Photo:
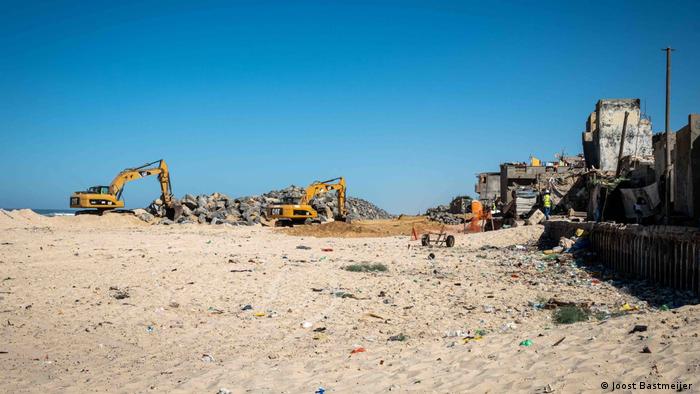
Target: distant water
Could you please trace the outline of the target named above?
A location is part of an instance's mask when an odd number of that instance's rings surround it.
[[[31,209],[35,212],[42,215],[51,217],[58,216],[74,216],[76,210],[70,209]]]

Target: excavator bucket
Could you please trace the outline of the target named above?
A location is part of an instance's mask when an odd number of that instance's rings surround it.
[[[183,208],[182,204],[178,201],[177,202],[173,202],[171,206],[166,209],[166,214],[167,218],[171,220],[176,221],[182,216]]]

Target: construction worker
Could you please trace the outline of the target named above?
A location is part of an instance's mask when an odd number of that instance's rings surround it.
[[[551,197],[549,190],[545,190],[545,192],[543,198],[543,203],[545,219],[549,221],[552,206]]]

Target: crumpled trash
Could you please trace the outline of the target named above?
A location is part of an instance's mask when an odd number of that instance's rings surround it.
[[[574,240],[565,237],[561,237],[559,241],[559,246],[563,248],[564,249],[569,249],[574,246],[575,242]]]
[[[366,352],[366,349],[364,347],[360,346],[357,347],[356,347],[351,351],[351,355],[354,354],[365,352]]]
[[[223,310],[213,307],[209,307],[208,310],[209,313],[214,314],[223,314],[224,312]]]
[[[483,339],[483,337],[479,335],[474,335],[476,336],[468,336],[464,338],[462,338],[462,341],[464,344],[475,341],[479,341],[479,340]]]
[[[519,344],[519,346],[529,347],[533,345],[533,342],[529,339],[528,339],[521,341]]]
[[[639,332],[646,332],[648,328],[646,325],[635,325],[631,331],[628,333],[631,334]]]
[[[296,249],[305,250],[311,250],[312,248],[308,246],[303,245],[300,245],[296,246]]]
[[[388,340],[391,341],[404,341],[408,338],[403,334],[401,332],[401,334],[390,336]]]
[[[248,304],[241,308],[242,311],[251,310],[253,309],[252,305]]]
[[[202,361],[207,363],[214,362],[215,360],[213,356],[205,353],[205,354],[202,355],[201,360]]]

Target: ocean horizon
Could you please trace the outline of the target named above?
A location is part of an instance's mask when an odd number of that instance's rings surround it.
[[[44,208],[40,209],[34,208],[3,208],[1,209],[8,211],[24,209],[29,209],[41,215],[50,217],[59,216],[74,216],[77,209],[48,209]]]

